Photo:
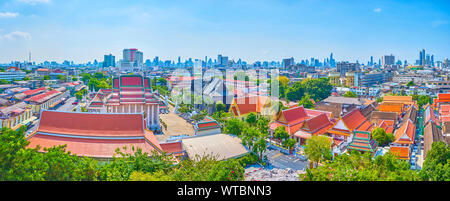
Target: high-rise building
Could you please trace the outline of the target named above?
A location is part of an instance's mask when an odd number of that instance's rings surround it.
[[[360,68],[358,63],[341,62],[340,62],[338,63],[337,64],[337,72],[340,72],[341,76],[348,72],[356,72],[360,71]]]
[[[333,58],[333,54],[332,52],[330,56],[330,60],[329,63],[330,61],[330,66],[333,67],[337,66],[336,65],[335,59]]]
[[[387,66],[396,64],[395,63],[395,55],[394,57],[391,53],[391,55],[386,55],[382,57],[382,66]]]
[[[107,55],[104,55],[104,58],[103,67],[113,67],[117,66],[115,64],[115,56],[114,56],[111,54]]]
[[[132,49],[124,49],[123,52],[123,59],[121,62],[121,70],[126,71],[131,71],[134,69],[142,69],[143,65],[143,53],[134,48]]]
[[[294,65],[295,63],[294,64],[294,59],[292,56],[291,58],[285,59],[283,59],[283,65],[284,63],[283,67],[286,68],[287,68]]]
[[[421,65],[421,66],[426,64],[426,56],[425,51],[426,50],[422,49],[419,54],[419,65]]]

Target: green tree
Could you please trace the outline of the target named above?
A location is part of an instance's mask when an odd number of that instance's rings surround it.
[[[450,147],[441,141],[433,142],[431,150],[427,152],[426,158],[422,169],[420,173],[421,178],[426,181],[450,181]]]
[[[299,106],[303,106],[305,108],[312,109],[316,106],[315,105],[313,101],[311,101],[311,96],[308,94],[306,94],[299,102]]]
[[[285,129],[284,127],[277,127],[275,130],[274,134],[274,138],[282,142],[286,140],[290,137],[288,133]]]
[[[347,91],[343,96],[343,97],[358,98],[358,95],[355,93],[351,91]]]
[[[308,158],[312,163],[311,165],[316,164],[317,164],[321,161],[331,160],[332,156],[331,149],[331,142],[329,138],[325,136],[312,136],[311,138],[306,141],[305,149],[305,153]]]
[[[415,83],[413,81],[409,81],[407,84],[408,87],[413,86],[415,86]]]
[[[46,75],[42,78],[45,80],[50,80],[50,76],[48,75]]]
[[[1,79],[0,82],[0,84],[10,84],[11,82],[7,80],[3,79]]]
[[[303,86],[304,92],[310,94],[313,99],[317,101],[323,100],[331,95],[331,91],[334,87],[329,83],[329,79],[327,78],[309,79],[309,78],[302,81],[301,84]]]
[[[297,101],[303,98],[304,92],[303,88],[301,84],[301,82],[295,82],[290,88],[286,90],[286,99],[288,99],[290,101]]]
[[[216,112],[225,112],[226,108],[226,105],[224,104],[220,101],[218,101],[215,105]]]
[[[256,123],[257,119],[257,115],[253,112],[249,113],[245,118],[245,120],[249,125],[254,126]]]
[[[379,127],[376,127],[372,132],[372,136],[374,140],[378,142],[380,146],[384,146],[389,144],[390,143],[394,141],[395,137],[392,133],[386,133],[384,129]]]
[[[370,153],[362,154],[356,151],[353,151],[349,154],[343,154],[336,156],[334,160],[326,162],[323,166],[320,166],[313,169],[306,169],[306,173],[299,175],[300,180],[307,181],[415,181],[420,179],[416,171],[410,169],[408,162],[397,159],[397,157],[389,152],[383,156],[379,156],[374,159]]]
[[[231,134],[238,136],[240,136],[242,133],[244,129],[244,122],[241,121],[241,120],[233,118],[234,119],[229,119],[226,123],[224,130],[226,133]]]

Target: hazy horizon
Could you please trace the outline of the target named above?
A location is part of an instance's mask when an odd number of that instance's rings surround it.
[[[67,60],[82,64],[95,59],[101,63],[104,55],[112,53],[118,60],[122,58],[123,48],[137,48],[144,53],[144,61],[159,55],[160,59],[177,61],[179,55],[182,61],[188,58],[202,59],[206,56],[215,59],[219,53],[237,61],[239,58],[250,63],[257,61],[280,61],[284,58],[294,57],[296,62],[313,57],[321,61],[333,53],[335,60],[365,63],[373,56],[376,63],[384,55],[394,54],[397,60],[413,63],[418,59],[420,50],[425,49],[427,54],[434,55],[436,61],[450,57],[450,11],[450,1],[435,1],[431,2],[395,0],[389,1],[382,0],[378,1],[282,0],[231,0],[227,1],[185,0],[160,1],[138,0],[131,2],[123,0],[110,1],[102,0],[5,0],[0,3],[0,63],[28,60],[28,53],[32,52],[32,61],[40,63],[46,60],[60,62]]]

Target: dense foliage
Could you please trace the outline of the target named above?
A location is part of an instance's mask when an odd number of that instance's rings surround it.
[[[422,169],[420,175],[423,180],[427,181],[431,180],[432,181],[450,181],[450,147],[443,142],[439,141],[432,144],[432,149],[428,152]]]
[[[334,161],[327,161],[324,165],[311,169],[307,169],[305,174],[300,174],[300,180],[307,181],[415,181],[420,179],[416,171],[410,169],[408,162],[397,159],[397,157],[389,153],[382,156],[379,156],[373,159],[370,153],[363,154],[354,151],[350,154],[343,154],[335,157]]]
[[[311,162],[317,164],[324,161],[331,160],[332,158],[331,142],[329,138],[325,136],[312,136],[311,138],[306,141],[305,150],[304,150],[306,155]]]
[[[358,98],[358,95],[355,93],[351,91],[347,91],[344,95],[343,93],[343,97]]]
[[[384,129],[379,127],[376,127],[372,132],[372,136],[374,140],[378,142],[380,146],[384,146],[389,144],[394,141],[395,137],[392,133],[386,133]]]
[[[183,160],[180,164],[174,165],[174,158],[170,156],[154,152],[150,155],[132,147],[131,150],[127,151],[128,147],[116,150],[116,154],[111,161],[98,161],[94,159],[85,157],[79,157],[70,153],[65,151],[65,146],[61,146],[42,149],[37,148],[33,149],[25,147],[30,143],[24,139],[24,128],[14,131],[3,127],[0,137],[0,180],[4,181],[8,180],[15,181],[118,181],[141,180],[164,180],[168,181],[172,180],[181,181],[217,181],[242,180],[244,171],[242,164],[237,160],[219,161],[214,157],[199,157],[194,160]]]

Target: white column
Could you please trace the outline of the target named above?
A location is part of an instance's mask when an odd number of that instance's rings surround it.
[[[157,126],[161,125],[160,124],[159,113],[160,115],[159,108],[159,103],[157,106],[157,112],[156,116],[157,122]]]
[[[149,109],[148,105],[146,105],[147,112],[146,113],[146,121],[148,125],[150,124],[149,119],[150,121],[150,107]]]
[[[154,123],[154,112],[153,105],[149,106],[151,107],[151,116],[150,114],[151,124],[153,127]]]

